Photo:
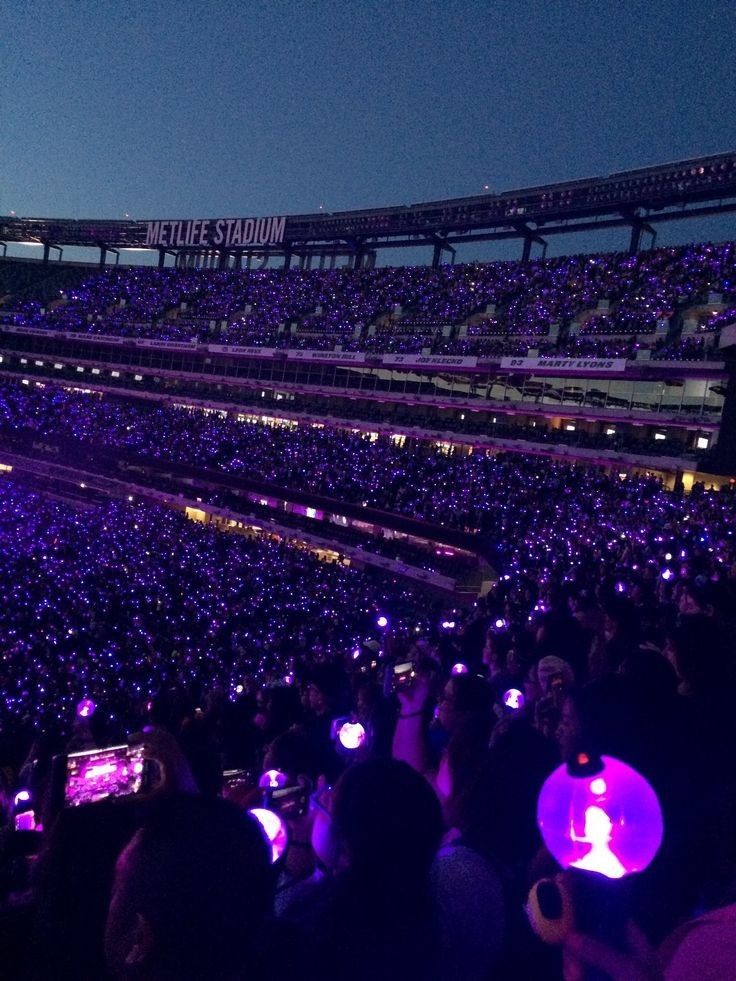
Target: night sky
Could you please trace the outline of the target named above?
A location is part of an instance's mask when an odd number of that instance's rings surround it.
[[[70,217],[200,217],[284,214],[412,202],[563,180],[736,148],[736,4],[731,0],[650,0],[485,2],[242,2],[37,2],[0,0],[0,213]],[[710,229],[692,225],[689,237],[704,237]]]

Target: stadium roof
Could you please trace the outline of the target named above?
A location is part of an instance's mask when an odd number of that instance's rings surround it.
[[[736,211],[736,151],[590,178],[461,198],[350,211],[283,216],[264,219],[230,218],[122,220],[37,218],[12,216],[0,217],[0,240],[7,242],[113,248],[162,248],[178,251],[200,251],[205,248],[276,253],[320,251],[338,246],[359,252],[388,247],[434,245],[436,250],[450,249],[457,243],[507,238],[523,239],[527,247],[533,241],[542,241],[541,236],[612,227],[631,226],[632,248],[637,246],[640,232],[658,222]],[[250,241],[241,229],[249,221]],[[264,231],[274,229],[271,238]]]

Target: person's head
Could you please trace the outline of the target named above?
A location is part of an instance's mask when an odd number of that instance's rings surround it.
[[[558,686],[563,690],[568,690],[574,683],[575,679],[573,670],[564,659],[551,655],[542,658],[537,665],[537,679],[543,694],[552,694]]]
[[[636,609],[630,599],[624,596],[614,595],[607,598],[604,605],[604,632],[606,640],[610,641],[616,638],[620,640],[632,638],[638,636],[638,621]]]
[[[104,958],[103,943],[106,911],[111,891],[116,858],[140,823],[140,808],[133,798],[115,800],[109,799],[62,809],[52,826],[37,869],[36,898],[38,913],[38,946],[33,955],[39,976],[90,981],[104,975]],[[81,949],[86,955],[80,960]]]
[[[264,771],[274,769],[286,774],[292,781],[301,775],[316,777],[316,760],[313,745],[303,728],[295,726],[278,735],[268,746],[264,756],[263,767]]]
[[[440,697],[437,716],[439,722],[445,731],[452,735],[458,728],[478,720],[489,725],[492,718],[493,690],[486,680],[472,674],[453,675],[446,683]]]
[[[287,686],[277,686],[267,689],[264,693],[264,728],[269,735],[273,736],[279,734],[300,721],[301,715],[301,708],[298,689]]]
[[[635,753],[640,736],[641,704],[627,678],[616,675],[596,680],[579,689],[571,689],[563,701],[561,715],[556,734],[562,758],[567,761],[582,750],[600,754],[606,754],[629,761]]]
[[[558,763],[557,749],[524,719],[512,719],[500,728],[475,775],[457,802],[457,825],[468,843],[493,859],[511,867],[520,867],[530,860],[540,843],[536,819],[536,802],[542,784]]]
[[[439,802],[426,780],[406,763],[393,760],[373,760],[353,765],[343,774],[335,788],[332,808],[332,835],[341,856],[341,864],[362,879],[414,882],[428,873],[442,835],[442,821]]]
[[[678,679],[674,667],[667,657],[658,651],[641,649],[627,656],[620,665],[619,672],[630,684],[634,693],[651,707],[666,704],[677,694]]]
[[[733,669],[724,634],[714,619],[703,614],[682,616],[680,622],[668,632],[665,652],[689,694],[718,699],[730,690],[730,684],[733,679]]]
[[[308,687],[308,707],[315,716],[322,717],[338,714],[345,699],[347,691],[347,681],[344,673],[336,664],[320,664],[313,669],[310,675]]]
[[[273,909],[273,882],[269,847],[256,821],[233,804],[222,800],[190,796],[165,801],[131,839],[118,858],[106,927],[105,948],[109,966],[117,977],[154,979],[205,978],[228,978],[248,964],[258,934]]]
[[[699,576],[697,579],[685,583],[679,597],[678,604],[678,612],[684,616],[702,615],[713,616],[715,609],[715,590],[711,588],[709,583],[701,581]]]

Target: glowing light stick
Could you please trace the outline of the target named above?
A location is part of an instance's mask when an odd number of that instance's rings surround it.
[[[602,769],[594,773],[584,771],[589,758],[582,753],[577,759],[582,775],[575,775],[565,766],[558,767],[545,782],[538,800],[537,821],[546,846],[562,867],[592,871],[614,879],[643,870],[652,862],[662,842],[663,832],[662,812],[655,792],[645,778],[630,766],[612,757],[602,756]]]
[[[524,695],[519,689],[511,688],[504,693],[503,698],[503,703],[508,709],[517,710],[523,708],[525,701]]]
[[[248,811],[259,823],[267,840],[271,847],[271,860],[272,864],[276,863],[284,854],[288,845],[288,834],[285,822],[278,814],[265,808],[253,808]]]
[[[358,722],[354,723],[346,722],[340,728],[338,732],[338,738],[340,743],[345,749],[352,750],[356,750],[362,746],[366,738],[366,733],[362,724]]]
[[[270,769],[263,773],[259,780],[259,788],[278,788],[286,786],[288,779],[284,773],[276,769]]]
[[[91,717],[95,711],[96,707],[95,702],[87,697],[79,702],[76,708],[77,717],[84,719]]]

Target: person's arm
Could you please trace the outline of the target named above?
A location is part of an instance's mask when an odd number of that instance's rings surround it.
[[[426,708],[430,692],[428,679],[418,675],[411,687],[398,693],[400,709],[394,734],[392,752],[394,759],[405,762],[432,781],[435,775],[431,767],[427,745],[425,724]]]
[[[626,932],[627,950],[623,952],[613,948],[595,938],[574,932],[566,938],[563,945],[563,973],[564,981],[584,981],[591,968],[613,981],[664,981],[665,976],[657,960],[656,954],[641,931],[632,923],[628,923]]]

